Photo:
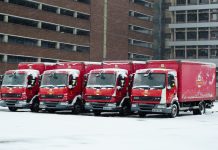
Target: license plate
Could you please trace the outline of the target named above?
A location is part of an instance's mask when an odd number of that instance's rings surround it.
[[[152,112],[162,112],[162,110],[160,109],[152,109]]]
[[[112,110],[112,108],[110,107],[103,107],[103,110]]]

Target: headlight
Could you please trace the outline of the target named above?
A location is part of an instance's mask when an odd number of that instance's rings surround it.
[[[92,104],[88,103],[85,103],[86,106],[90,106]]]
[[[107,106],[110,107],[116,107],[117,106],[116,103],[108,103]]]
[[[61,98],[60,99],[64,97],[63,95],[58,95],[57,98]]]
[[[137,104],[132,104],[132,107],[137,107]]]
[[[44,105],[44,102],[40,102],[40,105]]]
[[[7,96],[7,94],[3,94],[0,96],[5,97]]]
[[[25,105],[26,103],[26,101],[18,101],[19,104]]]
[[[166,108],[166,105],[164,104],[159,104],[161,105],[157,105],[156,107],[162,109],[162,108]]]

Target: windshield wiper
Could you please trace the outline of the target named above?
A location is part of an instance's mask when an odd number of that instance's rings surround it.
[[[39,86],[42,88],[47,87],[52,88],[56,87],[53,85],[43,85]]]
[[[144,89],[150,89],[150,86],[134,86],[133,89],[143,88]]]

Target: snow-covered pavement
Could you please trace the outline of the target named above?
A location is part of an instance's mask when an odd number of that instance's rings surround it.
[[[72,149],[81,150],[85,149],[94,150],[100,149],[105,150],[113,149],[115,150],[119,149],[126,150],[159,150],[163,149],[190,150],[218,150],[218,104],[217,102],[212,110],[208,110],[206,114],[201,116],[196,116],[186,113],[179,117],[173,119],[164,117],[160,115],[150,116],[146,118],[138,118],[137,116],[121,117],[115,115],[111,116],[106,115],[102,117],[96,117],[88,115],[72,115],[69,113],[58,113],[54,114],[40,113],[33,113],[25,111],[15,112],[9,112],[6,108],[0,107],[0,150],[74,150]]]

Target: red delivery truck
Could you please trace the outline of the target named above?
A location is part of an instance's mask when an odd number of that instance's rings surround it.
[[[136,71],[137,69],[141,69],[146,67],[146,62],[128,61],[107,61],[103,62],[103,69],[100,69],[92,70],[89,75],[87,84],[84,95],[85,102],[85,109],[93,112],[96,116],[101,114],[101,112],[118,112],[122,115],[125,115],[129,113],[131,108],[130,98],[131,86],[130,75]]]
[[[194,62],[186,61],[168,60],[164,61],[163,60],[159,61],[148,61],[146,69],[137,70],[134,76],[131,99],[132,105],[131,110],[138,113],[140,117],[142,117],[150,113],[160,113],[167,114],[172,118],[176,117],[179,113],[179,111],[193,111],[193,114],[201,114],[205,113],[205,108],[213,106],[213,102],[215,101],[216,97],[216,68],[215,64],[209,63]]]
[[[57,64],[57,69],[45,71],[42,76],[42,78],[39,95],[40,105],[40,109],[44,109],[49,112],[54,112],[58,110],[72,110],[73,113],[77,114],[81,112],[84,108],[84,101],[82,97],[82,95],[84,88],[84,82],[85,78],[84,76],[92,70],[94,69],[98,69],[102,68],[102,63],[98,62],[65,62]]]
[[[30,108],[32,110],[31,111],[35,112],[39,111],[38,107],[39,105],[39,101],[38,97],[40,74],[41,74],[46,70],[54,69],[57,65],[54,63],[40,63],[35,62],[31,63],[19,63],[18,68],[18,70],[9,70],[5,72],[2,83],[1,90],[1,98],[0,105],[3,106],[8,107],[10,111],[15,111],[18,109],[26,108]]]

